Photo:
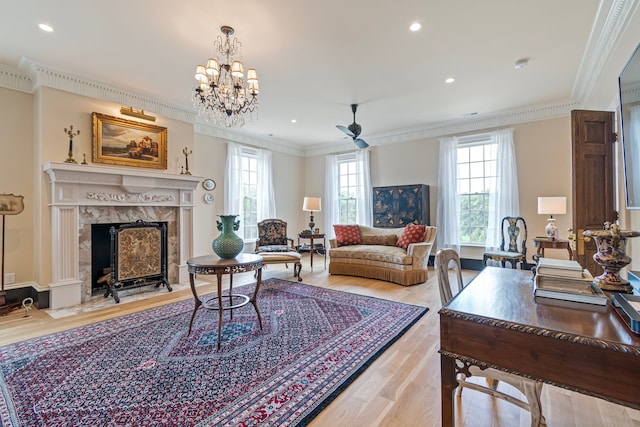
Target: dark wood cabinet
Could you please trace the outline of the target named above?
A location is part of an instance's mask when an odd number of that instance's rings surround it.
[[[383,228],[403,227],[410,223],[430,225],[430,217],[429,186],[424,184],[393,186],[373,187],[373,226]]]

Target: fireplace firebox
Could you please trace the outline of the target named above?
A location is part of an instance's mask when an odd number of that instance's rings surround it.
[[[159,288],[163,284],[168,291],[172,290],[167,275],[167,222],[146,222],[138,220],[130,223],[100,224],[92,224],[92,285],[93,291],[105,290],[104,297],[112,296],[117,304],[120,300],[118,291],[135,287],[154,285]]]

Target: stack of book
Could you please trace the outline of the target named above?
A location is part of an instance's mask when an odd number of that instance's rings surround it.
[[[598,286],[593,283],[593,277],[588,270],[583,268],[577,261],[555,259],[540,257],[536,269],[536,273],[534,281],[534,293],[535,297],[548,298],[584,303],[602,305],[606,305],[608,300],[607,297]]]

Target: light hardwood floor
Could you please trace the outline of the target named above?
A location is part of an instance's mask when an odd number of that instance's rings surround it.
[[[430,271],[428,281],[421,285],[406,287],[380,281],[344,276],[330,276],[324,268],[320,259],[314,259],[314,273],[309,272],[308,255],[303,258],[303,283],[429,307],[430,311],[381,356],[323,411],[311,423],[311,427],[410,426],[440,426],[439,315],[440,302],[435,271]],[[125,297],[120,304],[114,304],[107,308],[55,320],[43,311],[32,309],[29,318],[23,318],[24,311],[18,310],[0,318],[0,346],[27,339],[190,298],[191,294],[188,289],[168,293],[163,289],[147,300],[126,303]],[[545,384],[542,395],[543,411],[549,426],[640,426],[640,411],[633,410],[601,400],[551,386]],[[465,390],[456,404],[456,414],[458,426],[529,426],[529,413],[515,406],[471,390]],[[293,280],[292,269],[271,264],[263,273],[263,279],[271,277]],[[252,274],[235,275],[234,286],[252,281]],[[467,271],[464,280],[469,281],[477,272]],[[203,283],[201,292],[214,289],[212,285]],[[203,281],[208,276],[199,276]]]

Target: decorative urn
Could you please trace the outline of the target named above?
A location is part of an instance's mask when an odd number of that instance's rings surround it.
[[[244,249],[244,240],[234,233],[239,229],[240,221],[235,219],[238,215],[219,215],[220,219],[216,221],[217,228],[221,233],[212,243],[212,250],[222,259],[231,259],[236,257]]]
[[[640,235],[639,231],[620,231],[618,225],[605,222],[603,230],[587,230],[583,232],[584,237],[596,239],[595,240],[598,251],[593,257],[596,262],[603,267],[604,273],[594,279],[594,283],[604,290],[621,292],[632,293],[632,288],[628,281],[620,277],[619,271],[630,263],[631,259],[626,252],[626,247],[627,239],[631,237],[636,237]]]

